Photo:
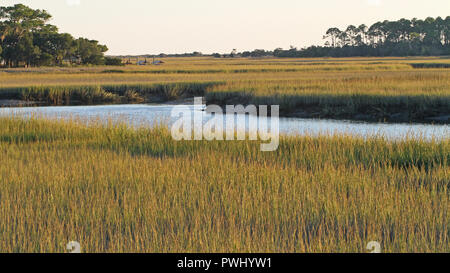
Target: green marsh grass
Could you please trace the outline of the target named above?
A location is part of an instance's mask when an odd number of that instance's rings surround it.
[[[85,85],[63,86],[41,86],[19,87],[13,87],[5,88],[0,91],[0,99],[14,99],[32,102],[37,102],[55,105],[88,104],[117,103],[134,103],[146,101],[146,97],[157,97],[166,101],[189,97],[200,96],[204,96],[208,87],[218,84],[213,82],[183,83],[148,84],[131,84],[109,85]]]
[[[192,141],[173,142],[167,127],[131,129],[119,124],[104,125],[93,123],[87,127],[82,121],[53,121],[33,118],[25,120],[15,117],[1,117],[0,123],[0,252],[64,252],[68,241],[80,241],[83,252],[365,252],[368,241],[380,241],[383,252],[450,252],[450,175],[449,170],[450,140],[432,141],[413,139],[391,142],[379,137],[364,139],[348,136],[291,137],[283,136],[278,151],[270,153],[259,152],[260,143],[247,141],[222,142]]]

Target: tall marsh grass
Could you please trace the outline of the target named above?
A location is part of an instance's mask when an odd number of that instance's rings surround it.
[[[19,100],[44,103],[54,105],[89,104],[114,103],[125,103],[144,102],[149,97],[159,97],[165,100],[172,100],[189,97],[198,96],[202,96],[206,93],[206,89],[218,83],[208,82],[205,83],[175,83],[153,84],[131,84],[109,85],[91,85],[59,86],[44,87],[46,86],[16,87],[3,88],[0,92],[0,99],[15,99]]]
[[[1,117],[0,122],[0,252],[64,252],[67,242],[80,241],[83,252],[364,252],[368,241],[380,241],[383,252],[450,252],[450,174],[449,170],[450,140],[425,142],[419,139],[390,142],[380,137],[364,139],[347,136],[295,137],[282,137],[279,149],[271,153],[259,152],[259,143],[246,141],[225,142],[207,141],[177,142],[172,140],[169,130],[163,126],[153,129],[130,129],[123,125],[84,124],[76,121],[55,121]]]
[[[434,122],[442,117],[442,121],[448,123],[449,119],[445,120],[450,114],[450,74],[448,70],[449,60],[434,58],[359,58],[337,59],[255,59],[167,58],[162,66],[93,67],[85,68],[48,68],[23,70],[13,69],[0,70],[0,99],[17,99],[32,100],[54,105],[76,103],[80,104],[160,102],[193,96],[206,96],[207,103],[224,104],[265,104],[280,105],[280,110],[282,115],[319,118],[360,119],[376,121],[415,122]]]

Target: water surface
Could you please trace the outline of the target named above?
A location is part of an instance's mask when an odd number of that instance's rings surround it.
[[[427,139],[448,139],[450,135],[450,125],[412,124],[398,124],[374,123],[334,120],[305,119],[299,118],[279,118],[280,133],[290,135],[302,135],[341,134],[349,134],[357,136],[368,137],[376,135],[380,135],[390,139],[401,139],[407,137],[421,137]],[[124,122],[131,126],[142,126],[151,127],[161,122],[172,124],[177,118],[171,118],[171,111],[174,105],[110,105],[88,106],[63,106],[41,107],[9,108],[0,108],[0,115],[15,115],[19,116],[42,115],[49,118],[57,118],[68,119],[75,118],[85,120],[108,120]],[[200,109],[194,109],[194,105],[183,105],[186,110],[198,111],[202,116],[204,123],[213,116]],[[255,116],[245,116],[247,130],[249,119],[259,119]]]

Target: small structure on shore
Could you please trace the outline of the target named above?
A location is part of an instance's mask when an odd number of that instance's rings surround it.
[[[136,65],[148,65],[149,63],[148,61],[147,63],[147,59],[143,60],[138,60],[136,63]],[[160,60],[155,60],[155,58],[153,58],[153,61],[151,63],[153,65],[159,65],[164,64],[164,62]]]
[[[153,59],[152,64],[155,65],[159,65],[164,64],[164,62],[160,60],[156,60],[154,56]]]
[[[156,60],[151,63],[154,65],[159,65],[164,64],[164,62],[160,60]]]

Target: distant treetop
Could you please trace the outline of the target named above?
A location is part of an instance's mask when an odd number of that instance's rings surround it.
[[[212,56],[219,57],[261,57],[265,56],[286,57],[340,57],[363,56],[385,56],[450,55],[450,15],[444,19],[440,17],[435,18],[429,17],[424,20],[420,20],[416,18],[411,20],[405,19],[401,19],[397,21],[387,21],[377,22],[369,27],[363,24],[358,26],[352,25],[343,30],[336,27],[329,28],[323,37],[325,41],[324,46],[311,46],[307,48],[299,49],[292,46],[287,50],[278,48],[273,51],[266,51],[258,49],[251,52],[247,51],[241,53],[225,54],[226,55],[215,54]]]

